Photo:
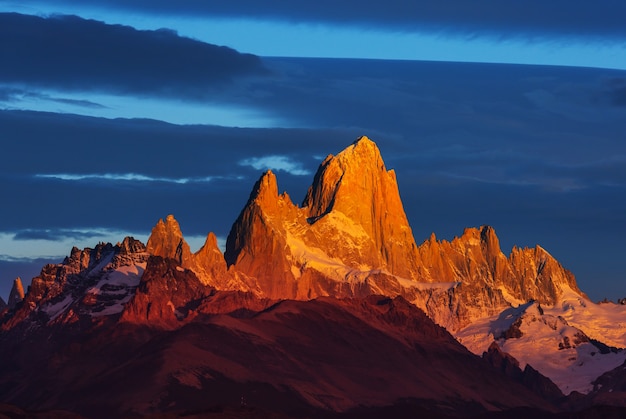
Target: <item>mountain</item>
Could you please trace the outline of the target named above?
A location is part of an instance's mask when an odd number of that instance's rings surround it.
[[[60,264],[51,264],[44,266],[39,276],[32,279],[28,292],[24,297],[22,304],[17,304],[9,314],[1,320],[0,329],[6,331],[17,330],[21,333],[28,329],[61,323],[74,324],[78,327],[107,320],[110,315],[119,315],[123,310],[125,305],[133,296],[145,268],[149,255],[142,243],[128,236],[123,241],[114,246],[109,243],[99,243],[96,247],[82,250],[74,247],[68,257]]]
[[[477,319],[496,314],[510,306],[533,299],[545,304],[554,304],[562,293],[572,290],[583,296],[572,274],[564,268],[543,248],[525,249],[514,248],[508,258],[502,252],[494,229],[488,226],[466,229],[462,236],[450,241],[438,241],[433,235],[418,247],[415,242],[402,205],[394,171],[387,171],[377,146],[366,137],[362,137],[336,156],[329,155],[321,164],[301,206],[293,204],[287,192],[279,193],[276,176],[270,171],[263,174],[252,190],[249,200],[231,229],[226,245],[225,259],[231,271],[260,296],[288,299],[308,299],[327,295],[343,297],[379,294],[394,296],[401,295],[424,310],[438,323],[453,331],[466,326]]]
[[[231,228],[223,254],[213,233],[208,233],[204,246],[193,254],[173,214],[156,222],[146,245],[130,237],[115,245],[104,243],[81,250],[75,247],[62,263],[44,267],[25,293],[16,279],[7,310],[0,312],[0,400],[29,409],[62,409],[105,416],[188,412],[227,401],[227,409],[239,409],[243,394],[260,413],[321,415],[379,408],[402,409],[429,415],[485,414],[515,408],[548,411],[592,406],[595,400],[613,400],[598,382],[621,384],[619,369],[626,359],[625,305],[592,303],[577,285],[574,276],[543,248],[513,248],[508,256],[502,252],[495,230],[489,226],[469,228],[449,242],[432,236],[417,246],[404,211],[394,171],[386,168],[376,144],[364,136],[336,155],[329,155],[320,166],[300,206],[293,203],[287,192],[280,193],[275,173],[265,172],[253,187],[249,199]]]
[[[232,228],[227,240],[225,258],[229,266],[256,282],[263,294],[271,298],[308,299],[320,296],[358,296],[391,289],[400,290],[399,278],[413,279],[416,271],[416,246],[400,198],[394,172],[386,170],[379,151],[375,144],[365,136],[336,156],[329,155],[320,166],[301,207],[294,204],[286,193],[279,194],[276,177],[271,171],[266,172],[255,185],[248,201]]]

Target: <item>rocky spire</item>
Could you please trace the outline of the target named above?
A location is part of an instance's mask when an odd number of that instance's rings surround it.
[[[169,214],[164,222],[161,218],[152,231],[147,243],[147,252],[153,255],[177,260],[181,265],[189,262],[191,258],[191,252],[188,244],[184,239],[179,225],[174,216]]]
[[[178,222],[173,215],[168,215],[165,220],[160,219],[153,229],[147,244],[147,250],[151,255],[174,260],[182,267],[192,270],[204,285],[210,285],[222,289],[229,287],[245,290],[250,290],[247,286],[233,282],[231,277],[227,272],[226,262],[222,253],[218,246],[216,236],[212,232],[208,234],[204,245],[195,253],[191,253],[190,247],[184,238]]]
[[[382,268],[396,275],[406,278],[414,278],[416,270],[416,247],[412,232],[403,208],[394,171],[386,168],[378,148],[374,142],[363,136],[336,156],[328,156],[320,166],[310,187],[302,205],[306,209],[309,223],[316,223],[329,213],[341,213],[370,238],[369,249],[364,249],[365,263],[378,268]]]
[[[291,271],[292,264],[285,225],[301,225],[306,224],[304,216],[285,193],[279,195],[276,177],[271,171],[266,171],[255,184],[246,205],[233,225],[227,239],[225,257],[228,266],[234,265],[233,269],[247,276],[253,277],[256,284],[263,295],[272,298],[296,298],[296,292],[295,279]]]
[[[14,280],[7,304],[10,309],[13,309],[19,303],[23,300],[25,295],[23,285],[20,277],[18,277]]]

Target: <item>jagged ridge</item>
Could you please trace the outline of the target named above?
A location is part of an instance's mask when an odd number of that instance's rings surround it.
[[[276,176],[271,171],[265,172],[254,186],[249,199],[233,226],[227,240],[225,254],[220,253],[214,233],[209,233],[203,248],[192,254],[176,219],[171,214],[155,225],[145,248],[138,249],[143,264],[149,255],[174,259],[182,268],[191,270],[203,285],[222,290],[237,290],[272,299],[309,299],[321,296],[360,297],[372,294],[402,296],[426,311],[435,321],[454,331],[479,318],[496,314],[513,304],[519,304],[532,299],[548,305],[555,303],[564,290],[572,290],[583,297],[572,274],[566,270],[546,251],[538,246],[533,249],[514,248],[508,258],[503,254],[494,229],[488,226],[466,229],[462,235],[449,242],[437,240],[434,234],[420,246],[416,246],[401,200],[395,174],[386,168],[376,144],[366,137],[362,137],[336,156],[330,155],[322,162],[301,206],[295,205],[286,192],[279,193]],[[68,275],[84,271],[81,277],[92,278],[92,265],[113,248],[101,245],[82,254],[77,248],[62,266],[48,266],[32,282],[26,306],[32,311],[36,306],[64,307]],[[141,247],[134,241],[126,241],[122,244]],[[25,314],[11,315],[13,323]],[[78,280],[68,282],[74,291]],[[129,292],[134,293],[138,278]]]

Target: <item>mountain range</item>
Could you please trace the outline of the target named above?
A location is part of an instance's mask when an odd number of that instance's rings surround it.
[[[172,214],[157,222],[146,244],[127,236],[119,244],[100,243],[93,248],[73,249],[62,263],[46,265],[25,292],[18,277],[0,319],[0,403],[25,414],[81,415],[87,417],[183,415],[202,417],[369,417],[413,415],[428,417],[528,417],[591,417],[602,412],[626,415],[626,306],[612,303],[595,304],[579,289],[574,276],[543,248],[513,248],[508,256],[502,252],[495,230],[489,226],[469,228],[449,242],[433,235],[418,246],[405,214],[395,173],[386,168],[377,144],[363,136],[341,152],[324,158],[302,203],[296,205],[285,191],[280,193],[274,172],[263,173],[232,227],[223,254],[212,232],[199,250],[193,254]]]

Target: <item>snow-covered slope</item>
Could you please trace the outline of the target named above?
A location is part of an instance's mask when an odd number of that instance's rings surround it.
[[[486,317],[475,322],[456,333],[457,339],[474,353],[481,354],[495,341],[503,352],[508,353],[518,360],[522,368],[528,364],[552,380],[566,395],[575,390],[586,394],[593,389],[593,381],[603,373],[613,369],[626,361],[626,350],[608,346],[600,338],[602,332],[613,331],[614,336],[623,333],[623,325],[618,321],[610,325],[610,319],[617,320],[621,310],[610,312],[610,308],[595,304],[571,292],[566,294],[553,306],[543,306],[536,302],[531,302],[506,309],[498,315]],[[609,339],[612,345],[621,348],[626,346],[624,341]],[[566,316],[578,321],[575,325],[567,320]],[[579,309],[577,314],[571,313]]]
[[[545,308],[545,313],[563,317],[569,324],[582,330],[585,334],[591,338],[602,342],[607,345],[619,348],[626,348],[626,305],[616,304],[611,302],[598,304],[592,302],[587,299],[582,297],[573,290],[565,288],[562,296],[557,304],[551,307]]]

